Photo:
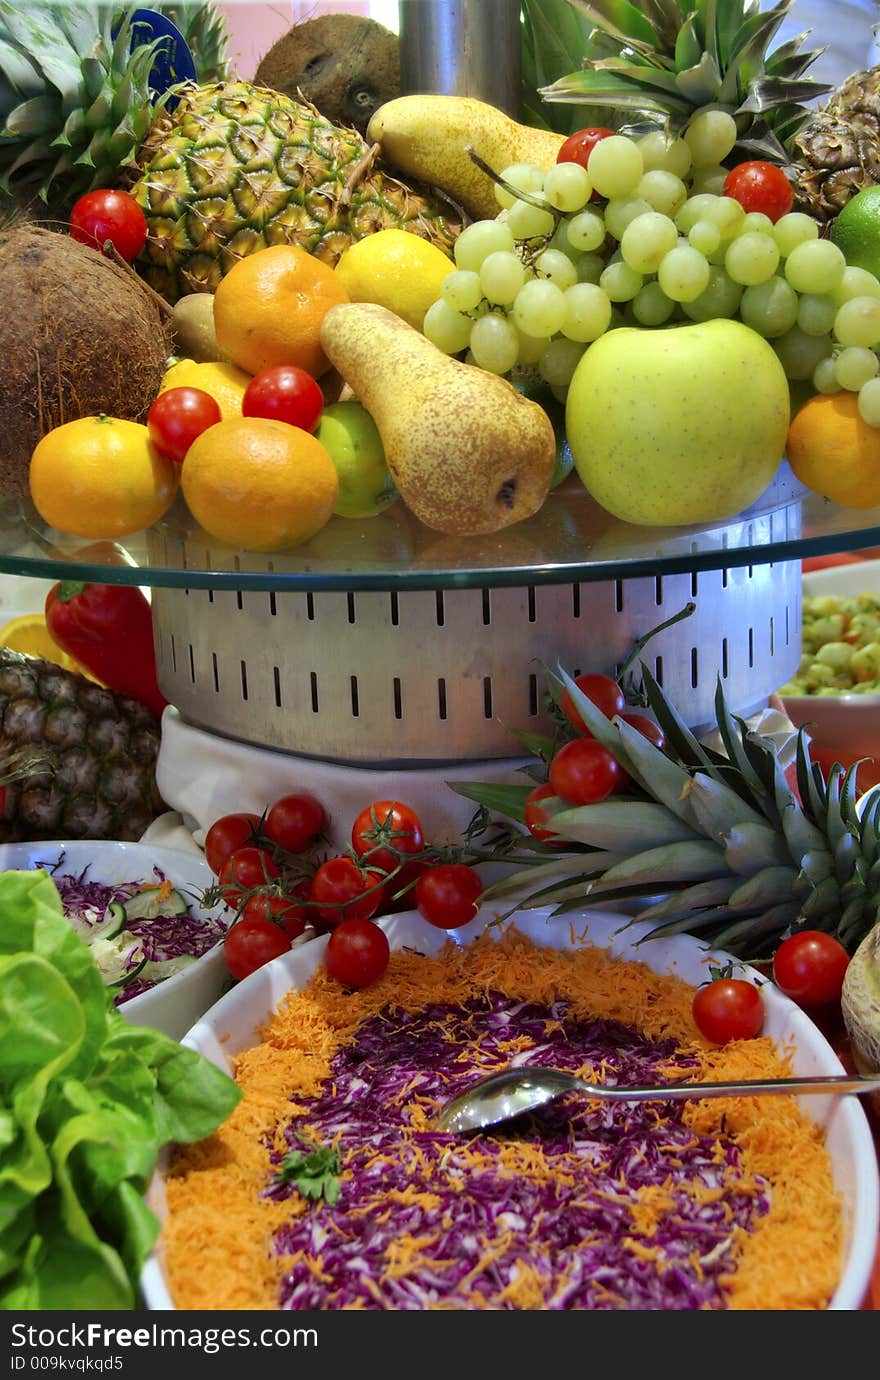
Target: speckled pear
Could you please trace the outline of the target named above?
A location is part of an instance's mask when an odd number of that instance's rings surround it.
[[[457,535],[493,533],[538,512],[548,493],[555,467],[556,449],[554,431],[546,412],[500,377],[447,356],[415,329],[386,308],[370,303],[345,303],[332,307],[325,315],[320,336],[323,350],[377,424],[388,466],[404,502],[419,520],[432,530]]]

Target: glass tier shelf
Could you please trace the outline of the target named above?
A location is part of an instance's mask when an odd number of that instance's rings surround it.
[[[622,523],[597,506],[574,475],[552,493],[536,516],[490,536],[449,537],[422,526],[400,502],[380,516],[362,521],[335,517],[311,542],[271,555],[236,550],[215,541],[198,528],[180,499],[164,520],[147,530],[114,542],[85,540],[48,529],[28,502],[0,504],[0,572],[16,575],[193,589],[290,590],[425,590],[510,587],[614,580],[761,565],[880,545],[880,508],[857,510],[843,508],[803,489],[784,462],[760,501],[732,520],[700,528],[647,528]]]

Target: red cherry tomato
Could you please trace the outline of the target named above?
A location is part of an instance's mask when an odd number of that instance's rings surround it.
[[[325,966],[330,976],[343,985],[356,988],[362,988],[370,985],[383,975],[388,965],[390,953],[388,940],[383,930],[370,919],[346,919],[331,932],[325,955]]]
[[[74,204],[70,214],[70,234],[72,239],[101,250],[108,239],[123,259],[129,262],[135,259],[144,247],[147,235],[147,223],[141,207],[127,192],[109,189],[101,189],[84,194]]]
[[[619,717],[640,733],[661,750],[665,747],[665,736],[661,728],[647,716],[635,713],[622,713]]]
[[[224,941],[224,955],[227,967],[234,978],[241,980],[269,961],[290,950],[290,940],[279,926],[268,920],[257,918],[241,918],[230,928]]]
[[[622,771],[612,753],[595,739],[583,737],[575,739],[563,746],[552,759],[549,770],[550,784],[554,793],[571,804],[578,805],[597,803],[611,794],[621,783]]]
[[[587,127],[568,136],[559,149],[556,161],[560,163],[569,161],[578,163],[586,169],[592,150],[599,141],[614,134],[614,131],[606,127]]]
[[[390,873],[400,862],[399,854],[413,854],[421,852],[424,846],[422,826],[417,815],[408,805],[392,800],[382,800],[373,803],[360,811],[353,824],[351,841],[354,851],[367,865]]]
[[[259,888],[280,875],[280,870],[269,852],[264,848],[252,845],[245,845],[231,853],[222,866],[219,876],[220,887],[226,904],[235,908],[241,904],[246,892]]]
[[[800,1005],[806,1007],[821,1006],[839,999],[850,956],[842,944],[833,936],[822,931],[803,930],[791,935],[780,944],[773,958],[773,977],[777,985],[784,994]]]
[[[760,212],[768,216],[774,223],[791,210],[794,196],[793,186],[779,166],[764,160],[752,160],[737,165],[727,174],[723,186],[723,194],[738,201],[747,212]]]
[[[561,838],[551,829],[547,828],[548,816],[541,806],[540,802],[549,797],[554,797],[556,793],[551,784],[547,782],[534,788],[527,797],[524,806],[524,819],[526,826],[533,837],[543,842],[565,846],[567,841]]]
[[[709,1040],[717,1044],[724,1044],[731,1040],[753,1038],[759,1034],[764,1021],[764,1008],[761,993],[752,983],[742,979],[718,978],[698,989],[692,1004],[693,1016],[699,1030]]]
[[[314,908],[317,916],[326,927],[333,928],[349,919],[367,920],[377,911],[382,897],[384,876],[376,871],[362,869],[351,857],[340,855],[324,862],[317,870],[311,884],[311,901],[318,903]]]
[[[453,863],[434,865],[420,878],[415,887],[415,900],[418,911],[430,924],[443,929],[455,929],[469,922],[479,911],[478,899],[483,889],[482,880],[474,869],[464,864]]]
[[[242,400],[242,413],[246,416],[267,418],[288,423],[309,432],[314,431],[321,417],[324,405],[323,393],[315,379],[298,366],[275,366],[257,373],[248,385]]]
[[[147,423],[150,440],[162,456],[182,465],[190,445],[205,431],[223,419],[217,400],[202,390],[191,387],[176,387],[160,393],[149,409]]]
[[[309,917],[309,908],[300,903],[309,899],[311,882],[307,879],[302,879],[286,894],[256,893],[248,897],[242,909],[242,918],[248,920],[257,919],[278,925],[289,941],[300,936],[305,930]]]
[[[229,855],[252,840],[260,825],[260,818],[257,814],[241,812],[224,816],[215,821],[208,829],[205,840],[205,857],[212,872],[218,876]]]
[[[323,830],[327,822],[326,812],[320,801],[310,794],[288,794],[275,801],[267,813],[264,828],[267,837],[285,851],[293,853],[304,852]]]
[[[609,720],[625,710],[625,699],[619,684],[608,676],[598,673],[587,673],[573,678],[577,687]],[[570,692],[566,689],[562,694],[560,701],[560,707],[571,725],[581,734],[589,734],[588,730],[575,706]]]

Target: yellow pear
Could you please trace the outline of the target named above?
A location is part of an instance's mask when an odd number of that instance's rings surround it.
[[[547,172],[555,163],[564,135],[520,124],[499,109],[477,98],[434,94],[412,94],[385,103],[373,114],[367,129],[367,141],[380,144],[383,158],[402,172],[442,189],[476,219],[495,218],[500,210],[492,179],[477,167],[467,151],[469,146],[497,173],[516,163],[534,164]]]
[[[457,535],[492,533],[530,516],[542,506],[550,487],[556,460],[555,432],[546,412],[501,377],[449,357],[392,311],[373,303],[341,303],[329,309],[321,327],[321,347],[375,421],[383,443],[388,468],[407,507],[431,530]]]

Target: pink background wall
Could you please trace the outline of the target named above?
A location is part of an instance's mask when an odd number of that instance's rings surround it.
[[[252,77],[259,60],[278,38],[295,23],[326,13],[346,12],[365,15],[370,13],[369,0],[327,0],[326,4],[318,0],[276,0],[272,3],[265,3],[261,0],[232,0],[219,6],[226,16],[229,35],[228,51],[230,60],[241,77],[245,79]]]

